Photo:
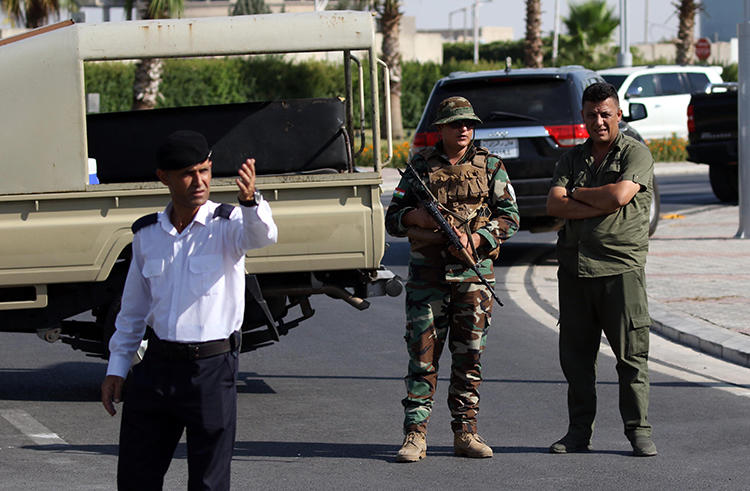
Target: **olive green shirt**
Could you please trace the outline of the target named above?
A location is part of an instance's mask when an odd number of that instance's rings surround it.
[[[566,219],[563,228],[559,231],[557,247],[559,264],[569,272],[580,277],[595,277],[610,276],[645,267],[648,245],[649,214],[652,197],[654,161],[647,146],[620,132],[598,169],[593,168],[594,159],[591,154],[592,144],[591,139],[564,154],[556,166],[551,186],[562,186],[570,190],[575,187],[595,187],[627,180],[640,184],[640,190],[628,204],[607,215],[583,219]]]

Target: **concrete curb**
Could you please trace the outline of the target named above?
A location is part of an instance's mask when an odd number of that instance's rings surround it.
[[[686,314],[669,310],[662,304],[649,300],[649,309],[653,323],[651,329],[671,340],[732,363],[750,368],[750,336],[731,331],[694,318]]]

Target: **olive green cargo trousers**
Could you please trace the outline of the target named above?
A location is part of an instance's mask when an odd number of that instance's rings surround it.
[[[576,438],[590,439],[593,431],[596,409],[596,366],[602,330],[606,336],[616,358],[616,366],[619,382],[619,408],[624,424],[625,433],[629,438],[637,435],[651,435],[651,426],[647,419],[649,390],[648,361],[650,317],[648,311],[645,283],[645,273],[643,269],[631,271],[618,275],[593,278],[580,278],[560,267],[558,271],[560,311],[560,330],[559,345],[560,363],[568,384],[569,433]]]

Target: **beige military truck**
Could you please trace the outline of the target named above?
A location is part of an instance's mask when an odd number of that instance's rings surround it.
[[[381,191],[383,158],[376,144],[370,171],[358,171],[352,160],[364,145],[364,112],[369,106],[371,140],[380,141],[378,77],[387,84],[387,67],[377,59],[373,17],[363,12],[321,12],[216,18],[151,20],[96,24],[63,22],[0,43],[0,106],[2,113],[0,148],[0,331],[36,333],[49,343],[59,340],[93,355],[107,356],[106,343],[111,336],[131,255],[131,225],[138,217],[163,209],[170,195],[155,178],[155,149],[166,135],[179,128],[203,131],[213,148],[213,201],[236,203],[235,174],[246,157],[257,158],[258,188],[271,205],[279,230],[278,245],[247,253],[247,307],[243,330],[243,351],[275,342],[288,330],[314,314],[309,297],[320,294],[338,298],[361,310],[369,307],[365,297],[400,293],[400,283],[381,265],[385,244]],[[322,52],[336,52],[346,81],[346,93],[335,99],[253,101],[249,103],[87,115],[83,64],[100,60]],[[364,77],[371,79],[369,94],[364,91]]]

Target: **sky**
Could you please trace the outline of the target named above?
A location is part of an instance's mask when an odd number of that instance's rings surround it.
[[[628,12],[628,31],[630,45],[646,41],[644,36],[646,19],[648,23],[648,43],[676,37],[678,20],[671,0],[626,0]],[[404,14],[416,17],[417,29],[449,28],[449,13],[473,5],[475,0],[402,0]],[[524,38],[525,32],[525,0],[482,0],[479,9],[479,26],[509,26],[513,28],[514,39]],[[542,33],[552,32],[554,27],[555,0],[541,0],[542,8]],[[90,22],[101,21],[100,9],[83,8]],[[452,15],[453,28],[463,29],[463,12],[459,11]],[[559,0],[560,18],[567,16],[569,0]],[[112,21],[125,20],[121,9],[111,9]],[[607,0],[608,5],[613,9],[615,16],[619,18],[619,0]],[[472,15],[470,7],[467,11],[468,30],[472,29]],[[0,18],[0,28],[8,26],[7,19]],[[619,40],[619,31],[615,31],[615,42]],[[561,22],[561,33],[566,31]],[[572,0],[577,4],[584,0]],[[648,19],[646,15],[646,6],[648,6]]]
[[[627,0],[628,27],[629,43],[634,44],[644,42],[645,23],[648,22],[648,42],[654,42],[675,37],[677,33],[678,18],[671,0]],[[449,28],[449,13],[464,7],[470,7],[474,4],[474,0],[402,0],[404,14],[416,17],[417,29]],[[484,0],[479,7],[479,26],[509,26],[513,28],[514,40],[525,37],[525,0]],[[541,0],[542,10],[542,30],[545,34],[554,30],[555,0]],[[452,23],[454,28],[463,28],[463,11],[452,14]],[[567,16],[569,0],[559,0],[560,18]],[[619,0],[607,0],[608,5],[613,9],[615,16],[619,18]],[[472,28],[472,12],[469,8],[467,15],[468,29]],[[616,31],[614,42],[619,40],[619,32]],[[565,32],[564,26],[561,22],[561,32]],[[579,3],[584,0],[577,0],[572,3]],[[648,17],[645,16],[648,5]]]

